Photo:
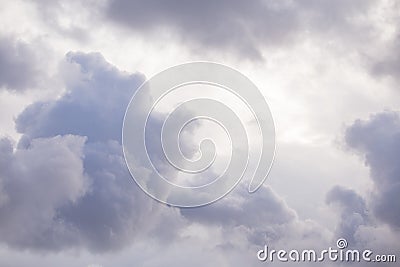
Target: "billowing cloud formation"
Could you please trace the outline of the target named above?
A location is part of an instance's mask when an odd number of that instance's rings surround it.
[[[351,34],[357,32],[359,25],[355,21],[354,17],[361,16],[367,12],[370,5],[369,1],[354,1],[350,3],[346,1],[315,1],[311,0],[298,2],[294,1],[230,1],[222,0],[205,2],[193,1],[163,1],[153,0],[144,2],[140,1],[111,0],[106,11],[108,17],[118,23],[136,31],[163,30],[167,29],[177,33],[180,39],[187,42],[194,48],[202,47],[216,49],[221,48],[236,52],[246,57],[259,59],[263,56],[260,50],[261,46],[278,45],[286,45],[293,44],[306,33],[310,31],[327,34],[345,30]]]
[[[362,249],[373,249],[375,254],[397,254],[399,249],[398,239],[400,234],[399,229],[400,213],[399,204],[397,197],[400,192],[399,187],[400,171],[398,161],[400,154],[400,117],[398,112],[387,111],[373,115],[367,120],[356,120],[346,131],[345,139],[347,146],[365,159],[365,163],[370,169],[370,175],[373,181],[372,194],[362,197],[355,190],[338,186],[331,189],[327,195],[326,202],[337,207],[340,215],[335,235],[346,238],[351,247]],[[387,266],[398,266],[394,263]],[[386,224],[378,223],[382,221]]]
[[[156,239],[158,243],[168,242],[179,247],[179,242],[189,242],[187,235],[196,242],[203,236],[192,232],[197,226],[204,231],[216,231],[216,237],[211,236],[209,241],[223,253],[230,253],[230,247],[240,247],[246,250],[245,254],[250,255],[267,240],[274,243],[285,242],[294,237],[300,241],[293,246],[303,246],[303,241],[327,240],[323,229],[311,221],[301,221],[293,211],[268,187],[263,187],[255,194],[249,195],[244,185],[240,186],[225,199],[212,205],[196,209],[178,209],[168,207],[153,200],[142,192],[131,179],[122,154],[121,139],[121,129],[124,112],[131,95],[143,80],[143,75],[122,72],[106,62],[100,54],[68,53],[66,62],[61,68],[62,75],[66,77],[67,90],[63,96],[55,100],[33,103],[24,110],[16,120],[16,127],[23,135],[16,148],[9,139],[4,139],[0,148],[3,160],[0,175],[0,217],[5,219],[0,222],[1,229],[5,230],[0,239],[12,247],[54,251],[79,247],[98,252],[119,250],[137,240],[147,240]],[[150,127],[157,127],[157,121]],[[23,199],[15,197],[23,195]]]
[[[67,63],[62,70],[67,80],[67,91],[63,97],[57,101],[45,102],[38,102],[31,105],[16,119],[16,127],[18,131],[32,138],[69,134],[74,134],[88,137],[88,142],[104,142],[110,140],[116,140],[120,142],[121,138],[121,127],[125,110],[131,96],[136,88],[143,82],[144,78],[141,74],[130,74],[121,72],[111,65],[107,63],[101,55],[96,53],[91,54],[75,53],[69,53],[67,56]]]
[[[58,250],[71,247],[83,247],[93,251],[103,251],[116,250],[130,244],[136,239],[144,236],[153,237],[160,241],[171,240],[179,240],[177,233],[193,224],[198,224],[218,228],[224,225],[227,234],[243,235],[249,244],[261,245],[266,231],[276,241],[284,237],[285,229],[295,229],[299,222],[294,211],[289,208],[270,188],[262,188],[260,192],[247,199],[248,195],[246,188],[240,188],[231,194],[230,198],[211,206],[195,210],[185,209],[181,211],[156,202],[139,190],[131,178],[124,161],[121,144],[121,130],[124,113],[130,97],[143,80],[143,75],[122,72],[106,62],[100,54],[68,53],[66,62],[61,68],[62,75],[66,77],[67,90],[61,98],[50,101],[33,103],[24,110],[16,120],[16,128],[23,135],[15,149],[7,138],[2,141],[1,151],[3,155],[0,189],[0,214],[3,219],[0,224],[4,230],[1,240],[14,247],[47,250]],[[213,240],[218,246],[232,241],[228,240]],[[152,127],[157,127],[157,121],[153,121]],[[24,195],[23,201],[15,196]],[[25,231],[18,231],[22,226]]]
[[[124,66],[137,66],[153,70],[212,51],[215,60],[232,60],[236,55],[252,59],[268,58],[268,64],[254,65],[236,61],[237,67],[249,72],[261,84],[272,84],[275,89],[266,91],[280,113],[280,106],[291,116],[279,115],[278,125],[291,127],[294,121],[300,122],[282,135],[289,148],[288,154],[296,154],[297,142],[322,154],[333,152],[317,144],[327,141],[320,129],[335,129],[335,120],[325,118],[329,109],[320,109],[323,123],[314,124],[313,117],[298,121],[304,107],[315,113],[309,102],[327,103],[320,87],[340,86],[340,98],[354,103],[346,112],[354,115],[386,105],[393,107],[397,104],[384,103],[391,97],[383,95],[375,99],[376,90],[387,89],[385,83],[374,84],[368,76],[358,70],[357,56],[371,59],[374,74],[399,77],[397,26],[398,9],[388,1],[331,1],[327,0],[283,1],[181,1],[136,1],[110,0],[93,2],[37,0],[38,13],[34,12],[30,1],[3,1],[1,14],[2,32],[16,37],[0,37],[0,90],[20,91],[35,87],[45,88],[66,88],[66,93],[53,100],[41,92],[34,96],[2,92],[3,102],[12,106],[23,97],[28,97],[20,106],[33,102],[16,120],[18,131],[23,137],[16,145],[8,138],[0,140],[0,261],[2,266],[84,266],[97,262],[104,266],[187,266],[196,262],[194,266],[257,266],[255,253],[265,242],[278,249],[286,245],[288,249],[332,246],[339,236],[345,236],[351,245],[378,248],[384,253],[399,249],[398,174],[398,116],[390,112],[375,115],[368,120],[357,122],[349,128],[346,137],[349,146],[364,157],[371,170],[373,197],[358,194],[355,190],[335,186],[327,197],[327,203],[337,205],[339,214],[329,213],[311,190],[306,199],[302,189],[311,187],[320,190],[312,181],[334,182],[330,175],[313,171],[301,162],[293,163],[293,158],[280,155],[291,175],[278,191],[286,195],[289,202],[297,200],[300,217],[269,187],[263,187],[254,195],[250,195],[240,186],[220,202],[196,210],[171,208],[155,202],[138,189],[126,169],[121,151],[120,133],[123,113],[130,96],[143,79],[141,75],[122,72],[105,61],[100,54],[69,53],[59,74],[52,68],[45,68],[52,56],[57,57],[71,49],[97,49]],[[324,221],[339,219],[338,229],[330,241],[330,221],[325,229],[304,218],[310,216]],[[328,160],[322,165],[343,170],[350,186],[358,183],[350,181],[354,172],[341,163]],[[41,39],[55,51],[37,61],[37,51],[43,48],[30,41]],[[89,248],[90,260],[82,252],[79,257],[69,254],[68,249]],[[20,249],[61,251],[44,257],[35,251],[21,253]],[[38,81],[38,71],[54,76],[52,81]],[[132,248],[118,253],[101,253],[119,249],[134,243]],[[309,162],[320,162],[321,157],[306,153]],[[197,54],[186,53],[174,58],[187,47]],[[133,32],[133,37],[127,37],[122,27]],[[286,88],[299,88],[294,98],[291,89],[285,92]],[[338,84],[336,78],[344,73],[346,77]],[[265,71],[276,77],[270,82]],[[335,113],[337,122],[341,123],[343,118]],[[359,168],[358,162],[348,162],[355,168]],[[14,114],[1,117],[11,121]],[[26,259],[27,254],[34,255],[33,260]],[[308,123],[316,126],[307,131]],[[270,65],[278,71],[270,72]],[[126,260],[120,262],[123,252]],[[279,178],[286,176],[278,171]],[[57,77],[65,78],[64,84]]]
[[[71,239],[66,235],[69,226],[53,218],[57,217],[57,208],[68,203],[73,205],[87,192],[89,185],[89,178],[85,176],[82,164],[84,137],[67,135],[33,140],[27,148],[20,148],[13,152],[13,144],[7,139],[0,140],[0,228],[1,240],[18,247],[34,247],[38,248],[49,247],[59,248],[56,239],[60,238]]]
[[[364,199],[353,190],[345,188],[338,186],[332,188],[327,195],[326,202],[329,204],[336,204],[340,210],[341,214],[336,236],[343,237],[353,244],[356,242],[354,236],[356,232],[361,225],[367,225],[369,220],[367,211],[367,207]]]
[[[358,120],[346,130],[346,139],[347,145],[365,157],[365,164],[370,167],[371,176],[374,182],[374,197],[372,203],[375,216],[395,228],[400,227],[400,202],[397,200],[400,193],[400,166],[399,162],[400,152],[400,113],[388,111],[371,116],[369,120]]]
[[[20,41],[8,36],[0,36],[0,88],[5,88],[9,90],[13,90],[18,91],[33,87],[37,83],[40,72],[37,64],[37,58],[33,50],[29,44]]]
[[[139,74],[129,74],[121,72],[107,63],[100,54],[69,53],[67,57],[67,64],[63,67],[64,75],[68,75],[67,91],[63,97],[54,101],[33,103],[16,119],[16,127],[23,136],[19,142],[17,152],[13,152],[9,144],[4,148],[10,160],[4,163],[2,182],[2,216],[11,221],[29,222],[23,231],[19,231],[19,225],[11,223],[4,227],[8,234],[19,233],[19,238],[1,238],[13,246],[55,250],[71,246],[84,246],[94,250],[108,250],[123,246],[131,241],[136,232],[135,223],[144,218],[143,212],[151,209],[152,201],[142,201],[144,197],[133,184],[124,162],[120,141],[122,123],[124,111],[131,94],[143,80],[143,76]],[[14,196],[26,196],[27,204],[17,204],[21,201]],[[12,169],[24,171],[23,177],[17,172],[13,174]],[[37,213],[29,219],[19,217]],[[71,153],[63,154],[69,150],[75,151],[75,159]],[[17,183],[18,187],[12,184]]]

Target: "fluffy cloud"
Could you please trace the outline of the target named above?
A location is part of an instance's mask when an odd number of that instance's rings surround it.
[[[350,248],[356,248],[361,251],[367,249],[372,250],[374,254],[389,255],[387,254],[397,255],[400,248],[397,240],[400,238],[400,233],[397,228],[388,227],[387,225],[379,223],[378,222],[375,214],[369,211],[369,207],[374,205],[374,199],[370,199],[362,196],[352,189],[336,186],[327,195],[326,200],[328,204],[334,205],[340,216],[336,229],[335,237],[345,238],[348,242]],[[371,263],[371,266],[380,266],[381,263]],[[397,266],[396,263],[387,263],[388,266]],[[356,266],[363,266],[363,263],[357,263]]]
[[[125,110],[130,98],[135,90],[144,80],[144,76],[140,74],[130,74],[121,72],[111,65],[107,63],[101,55],[97,53],[90,54],[76,53],[69,53],[66,57],[67,64],[62,67],[63,74],[66,79],[67,91],[63,97],[57,101],[43,102],[37,102],[29,106],[25,110],[16,120],[16,127],[18,131],[32,138],[69,134],[74,134],[88,137],[88,142],[103,142],[109,140],[116,140],[120,142],[122,133],[121,127]]]
[[[400,227],[400,205],[397,199],[400,192],[400,166],[398,160],[400,156],[400,118],[399,113],[388,111],[371,116],[368,120],[358,120],[346,130],[346,141],[348,146],[364,157],[366,166],[369,166],[374,185],[373,198],[372,202],[374,214],[383,221],[396,228]]]
[[[67,248],[82,247],[97,252],[118,250],[140,240],[155,240],[159,243],[167,242],[177,247],[180,242],[197,242],[204,239],[203,231],[214,231],[217,236],[210,236],[208,241],[222,253],[230,253],[229,247],[239,247],[245,250],[249,258],[264,242],[287,243],[293,236],[300,240],[297,246],[303,246],[303,241],[327,240],[327,233],[314,222],[301,221],[293,210],[268,187],[263,187],[255,194],[249,195],[244,185],[240,186],[225,199],[205,207],[194,209],[182,209],[170,208],[151,199],[140,190],[131,178],[122,155],[121,130],[124,112],[131,95],[145,78],[140,74],[131,74],[120,71],[105,61],[100,54],[69,53],[60,71],[66,79],[67,90],[63,96],[55,100],[33,103],[24,110],[16,120],[16,127],[22,135],[17,147],[13,148],[9,140],[3,141],[2,151],[7,155],[1,182],[1,216],[7,218],[10,223],[3,227],[7,233],[0,239],[13,247],[46,250],[59,250]],[[25,230],[19,232],[12,227],[19,227],[13,221],[23,222],[20,216],[28,216],[33,213]],[[18,188],[25,188],[23,195],[28,201],[23,205],[14,197],[21,194],[8,181],[18,182]],[[12,179],[20,173],[10,173],[9,168],[26,171],[20,179]],[[159,122],[153,121],[151,127],[159,127]],[[32,184],[36,185],[41,191],[32,190]],[[194,229],[202,229],[198,234]],[[37,210],[44,211],[37,214]]]
[[[354,190],[337,186],[331,189],[326,198],[327,203],[336,205],[341,215],[336,230],[338,235],[345,237],[353,247],[373,249],[375,254],[397,254],[399,248],[398,239],[400,235],[399,229],[400,213],[399,203],[397,197],[399,193],[400,170],[398,160],[400,153],[400,117],[398,112],[388,111],[373,115],[367,120],[356,120],[346,131],[345,140],[348,147],[359,155],[365,160],[365,164],[370,168],[370,173],[373,183],[371,194],[362,197]]]
[[[58,250],[75,247],[84,247],[93,251],[119,250],[137,240],[152,239],[177,245],[181,240],[202,240],[204,231],[215,231],[216,236],[206,239],[221,253],[229,254],[233,247],[245,249],[248,256],[266,242],[277,246],[290,244],[292,248],[323,245],[329,243],[330,232],[314,222],[301,220],[270,187],[263,187],[255,194],[249,195],[242,186],[233,191],[227,198],[208,206],[196,209],[180,209],[169,208],[152,200],[137,188],[129,174],[122,155],[121,138],[121,128],[124,112],[131,95],[144,79],[142,75],[123,72],[106,62],[100,54],[68,53],[60,71],[65,80],[66,91],[63,96],[55,100],[33,103],[24,110],[16,120],[16,129],[23,135],[15,149],[7,138],[2,141],[1,150],[4,156],[0,187],[0,211],[4,221],[2,241],[14,247],[47,250]],[[363,227],[372,227],[367,217],[365,201],[353,191],[337,187],[327,197],[328,203],[337,203],[341,209],[341,221],[337,232],[352,240]],[[43,191],[25,190],[24,195],[27,201],[22,204],[13,196],[20,195],[22,188],[32,188],[32,183]],[[358,122],[348,129],[348,143],[353,147],[361,150],[351,138],[351,133],[356,132],[356,126],[365,124]],[[17,231],[12,227],[19,227],[18,223],[23,221],[25,215],[31,218],[24,231]],[[44,163],[56,161],[50,167]],[[51,184],[51,194],[44,194],[48,191]],[[200,234],[192,233],[200,229]],[[44,211],[37,214],[37,210]]]
[[[1,240],[13,246],[20,247],[34,247],[41,249],[60,248],[57,239],[63,238],[69,243],[74,236],[67,236],[68,226],[55,219],[58,208],[67,203],[74,205],[87,191],[89,187],[89,179],[84,173],[82,161],[85,137],[67,135],[33,140],[27,147],[14,149],[13,145],[9,139],[0,139],[0,189],[0,228]]]
[[[364,199],[353,190],[345,188],[338,186],[336,186],[329,191],[326,198],[326,202],[329,204],[333,204],[337,205],[341,213],[339,223],[337,230],[336,236],[346,238],[350,243],[355,244],[355,234],[360,226],[369,224],[369,219],[367,211],[367,207]]]
[[[121,72],[106,62],[100,54],[69,53],[62,71],[68,77],[67,92],[59,99],[53,101],[32,103],[16,120],[16,126],[19,132],[23,134],[15,153],[10,145],[4,147],[10,162],[4,162],[5,166],[13,166],[17,170],[25,172],[18,184],[21,192],[13,192],[14,188],[5,181],[14,181],[13,177],[20,175],[11,173],[5,168],[2,181],[2,217],[9,218],[11,228],[13,220],[23,223],[28,221],[24,231],[4,228],[11,237],[5,238],[2,234],[2,241],[14,246],[35,249],[57,250],[67,247],[83,246],[91,250],[100,251],[117,249],[130,243],[137,234],[146,231],[137,227],[138,221],[149,219],[146,215],[151,211],[151,217],[163,213],[152,207],[155,203],[141,192],[131,179],[123,158],[121,143],[121,127],[125,108],[133,92],[143,80],[143,75]],[[72,149],[79,155],[73,160],[63,153],[66,149],[60,140],[64,139],[78,142]],[[15,202],[21,202],[14,196],[25,196],[29,204],[12,206],[14,202],[8,199],[12,195]],[[29,218],[30,213],[36,214],[38,210],[40,215]],[[154,226],[150,223],[141,226],[149,228]],[[68,188],[79,190],[75,194]],[[62,168],[57,165],[58,161],[63,163]],[[156,228],[159,220],[154,218]],[[74,172],[81,173],[80,178]],[[42,191],[32,190],[37,187]],[[19,215],[28,217],[24,219]]]

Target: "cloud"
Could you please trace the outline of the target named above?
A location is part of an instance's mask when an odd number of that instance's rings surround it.
[[[399,203],[397,197],[399,193],[400,175],[400,169],[398,163],[398,159],[400,155],[400,113],[392,111],[386,111],[372,115],[366,120],[357,120],[346,129],[345,136],[346,144],[351,151],[355,152],[365,160],[365,164],[369,167],[373,185],[370,193],[365,196],[361,196],[355,190],[338,186],[333,187],[326,196],[326,203],[337,206],[340,216],[336,229],[336,235],[347,239],[350,246],[360,249],[373,249],[374,254],[397,254],[399,248],[398,239],[400,235],[399,229],[400,213]]]
[[[66,79],[67,91],[63,97],[57,101],[43,102],[37,102],[26,108],[16,120],[16,127],[18,131],[32,138],[69,134],[75,134],[89,137],[87,142],[114,140],[121,141],[121,127],[125,110],[130,98],[135,90],[144,80],[144,76],[140,74],[130,74],[120,71],[105,61],[103,57],[97,53],[88,54],[78,53],[68,53],[66,57],[67,62],[62,71]]]
[[[326,240],[326,230],[311,221],[302,221],[270,187],[263,187],[255,194],[249,195],[245,186],[239,186],[227,198],[208,206],[195,209],[180,209],[168,207],[153,200],[141,191],[131,178],[123,158],[121,142],[121,129],[125,109],[132,94],[144,79],[143,75],[123,72],[111,65],[99,53],[67,53],[66,60],[59,71],[66,79],[66,93],[58,99],[32,103],[16,118],[16,129],[23,135],[15,148],[7,138],[2,147],[7,159],[0,181],[1,202],[1,217],[5,219],[7,235],[0,237],[1,241],[15,248],[27,248],[32,250],[57,251],[72,248],[84,248],[94,252],[115,251],[131,245],[139,240],[155,241],[159,244],[174,244],[177,248],[182,240],[189,243],[204,239],[202,235],[191,232],[197,227],[206,231],[213,229],[220,237],[210,236],[210,242],[223,253],[230,253],[228,247],[241,247],[251,254],[255,246],[263,246],[266,235],[271,242],[286,242],[294,237],[307,242]],[[31,217],[24,231],[14,230],[12,221],[27,222],[20,217],[39,211],[44,211]],[[13,191],[15,187],[7,181],[19,181],[18,186],[25,189],[23,193]],[[13,165],[12,170],[24,171],[24,179],[12,179],[19,174],[8,171]],[[14,204],[22,193],[27,200],[27,204]],[[156,131],[162,123],[154,119],[150,125]],[[49,166],[52,161],[61,162],[63,169],[54,163]],[[31,190],[34,183],[41,191]],[[149,153],[157,153],[150,146]],[[34,162],[40,162],[40,168],[35,166]],[[43,153],[47,149],[53,153]],[[30,158],[20,156],[28,154]],[[191,241],[187,240],[188,233]]]
[[[93,36],[93,25],[100,22],[97,19],[98,12],[103,3],[96,1],[87,2],[85,1],[73,0],[66,2],[64,1],[34,0],[30,4],[34,3],[37,11],[46,26],[53,30],[53,33],[64,38],[69,38],[83,43],[89,41]]]
[[[223,200],[219,201],[214,204],[194,209],[183,209],[182,214],[187,218],[206,224],[212,224],[222,226],[244,226],[248,228],[255,228],[261,225],[279,225],[291,222],[297,219],[296,213],[286,205],[284,201],[278,197],[274,191],[268,187],[261,187],[258,193],[249,195],[249,194],[244,186],[239,186],[235,191],[232,197],[227,196],[227,200]]]
[[[355,190],[339,186],[335,186],[328,192],[326,200],[327,203],[335,206],[336,210],[340,215],[337,226],[336,227],[335,238],[344,238],[348,241],[349,248],[356,249],[360,251],[367,249],[372,250],[375,256],[376,254],[387,255],[389,254],[396,255],[400,247],[398,241],[400,234],[397,228],[392,228],[384,224],[378,223],[375,214],[369,211],[370,207],[374,205],[375,200],[359,195]],[[396,263],[388,263],[388,266],[397,266]],[[372,263],[372,266],[379,266],[379,263]],[[357,266],[362,264],[356,263]]]
[[[392,77],[397,80],[400,79],[400,53],[398,50],[400,43],[400,38],[397,33],[395,39],[388,42],[388,43],[385,47],[386,51],[379,53],[378,57],[376,57],[373,61],[371,69],[371,73],[377,77],[388,76]]]
[[[228,47],[248,56],[257,58],[261,56],[254,42],[254,38],[261,38],[268,42],[279,43],[288,38],[297,26],[297,15],[293,6],[281,6],[270,3],[263,4],[259,1],[244,2],[240,1],[217,1],[202,3],[195,1],[184,2],[176,1],[165,2],[161,1],[148,1],[144,3],[137,1],[110,1],[107,14],[111,19],[136,31],[145,31],[167,28],[177,31],[180,37],[194,46],[198,45],[206,47],[217,48]]]
[[[232,259],[227,261],[227,266],[240,266],[246,263],[256,263],[254,254],[266,244],[271,248],[281,249],[285,248],[289,249],[295,249],[318,248],[323,247],[330,242],[331,234],[329,230],[312,220],[306,220],[298,217],[296,212],[285,204],[283,199],[273,191],[271,187],[262,186],[257,192],[250,195],[247,191],[245,186],[240,185],[226,197],[211,205],[193,209],[182,209],[181,212],[184,217],[199,226],[200,230],[204,227],[206,231],[212,231],[218,229],[215,234],[216,238],[212,241],[217,243],[214,248],[220,254]]]
[[[365,163],[370,169],[371,177],[374,183],[373,191],[374,195],[372,200],[374,214],[380,219],[391,226],[396,228],[400,227],[400,205],[396,197],[400,194],[400,167],[398,160],[400,156],[400,117],[398,112],[390,111],[374,114],[367,120],[357,120],[347,129],[345,138],[348,146],[364,157]]]
[[[13,145],[9,139],[0,139],[0,146],[0,230],[1,240],[13,246],[20,247],[31,247],[51,249],[57,249],[60,245],[55,241],[60,238],[64,238],[70,242],[71,236],[66,236],[68,226],[59,221],[54,219],[58,208],[67,203],[74,204],[86,193],[89,187],[89,179],[84,173],[84,168],[82,162],[84,142],[86,138],[78,136],[66,135],[34,140],[25,148],[18,148],[14,151]]]
[[[265,242],[278,248],[285,245],[289,248],[325,247],[332,244],[328,239],[331,230],[304,218],[321,212],[321,204],[312,191],[307,198],[310,212],[302,214],[300,218],[271,187],[264,187],[251,196],[240,186],[226,198],[212,205],[196,209],[181,209],[171,208],[154,201],[139,190],[127,171],[123,157],[120,138],[123,114],[130,96],[144,79],[143,75],[124,72],[111,65],[98,53],[68,53],[59,73],[64,79],[66,93],[53,100],[36,101],[16,118],[16,127],[22,137],[16,145],[9,139],[1,139],[0,147],[0,241],[8,247],[1,260],[2,265],[24,266],[36,264],[54,266],[61,261],[63,265],[82,266],[90,262],[98,262],[105,266],[131,266],[132,262],[141,266],[184,265],[197,261],[197,265],[244,266],[255,262],[255,253]],[[156,39],[164,34],[178,41],[167,44],[180,50],[183,44],[195,52],[212,51],[252,59],[261,59],[273,49],[284,50],[270,56],[282,58],[279,62],[283,63],[295,57],[302,71],[298,72],[296,64],[287,68],[285,64],[272,64],[303,79],[313,65],[302,65],[304,60],[319,61],[328,54],[336,59],[331,62],[334,71],[346,65],[345,72],[353,76],[352,60],[349,68],[341,59],[342,55],[353,55],[352,38],[359,40],[369,34],[370,18],[368,14],[373,8],[369,1],[249,1],[168,2],[156,1],[104,1],[106,9],[96,3],[62,3],[58,1],[37,1],[43,21],[38,22],[35,14],[25,14],[28,26],[16,27],[17,31],[41,36],[61,54],[72,47],[79,49],[86,40],[85,49],[94,47],[116,59],[120,54],[113,41],[119,41],[120,25],[132,31],[134,41],[148,35],[156,45],[161,43]],[[394,140],[390,134],[384,135],[385,148],[375,151],[379,132],[396,128],[390,123],[383,123],[370,130],[364,126],[373,122],[372,118],[348,129],[349,146],[366,158],[374,183],[373,198],[363,198],[354,190],[336,187],[327,195],[327,203],[338,206],[340,220],[336,234],[348,236],[359,243],[363,240],[375,247],[398,245],[398,240],[389,227],[377,227],[371,217],[375,216],[397,230],[399,219],[396,209],[397,182],[386,177],[398,177],[395,148],[399,143],[386,144],[386,140]],[[11,66],[0,73],[0,87],[13,91],[22,91],[38,85],[42,63],[47,64],[48,58],[37,60],[35,47],[20,40],[5,37],[0,45],[0,66]],[[330,178],[304,171],[304,177],[298,176],[305,167],[282,158],[287,164],[294,182],[306,179],[308,188],[316,178]],[[390,50],[377,67],[377,72],[395,76],[397,72],[396,55]],[[287,54],[285,49],[311,39],[310,47],[299,52],[310,51],[310,56],[297,55],[297,51]],[[278,191],[304,201],[302,190],[289,183]],[[89,249],[90,261],[68,253],[69,249]],[[12,21],[21,3],[17,2],[3,19]],[[319,142],[319,133],[312,132],[304,146],[313,147],[314,141]],[[139,57],[137,62],[118,60],[129,65],[143,64],[139,50],[131,52]],[[33,260],[24,260],[20,249],[29,249]],[[61,252],[47,255],[48,262],[36,250]],[[295,102],[295,116],[304,104]],[[153,55],[149,61],[158,61],[151,68],[157,68],[159,58]],[[125,255],[124,264],[118,264],[122,251]],[[365,42],[372,50],[376,43]],[[379,163],[379,154],[387,159]],[[288,154],[293,154],[293,141]],[[326,165],[342,166],[327,161]],[[103,36],[112,36],[105,43]],[[126,46],[137,47],[127,41]],[[336,52],[339,42],[341,54]],[[19,72],[19,80],[12,75]],[[304,209],[304,204],[298,204],[299,209]],[[120,253],[103,253],[116,250]],[[110,27],[110,22],[118,27]]]
[[[369,224],[369,219],[367,210],[367,206],[364,199],[353,190],[339,186],[334,186],[328,193],[326,199],[326,203],[337,205],[340,211],[340,217],[339,224],[336,230],[336,236],[346,238],[350,243],[355,244],[355,235],[357,231],[360,226]]]
[[[206,2],[190,1],[163,1],[153,0],[144,2],[138,1],[113,0],[108,3],[105,13],[107,17],[118,24],[126,27],[136,32],[145,33],[153,32],[160,33],[172,32],[180,40],[187,42],[188,46],[194,50],[199,48],[233,52],[250,59],[259,59],[263,57],[261,50],[263,47],[292,45],[300,41],[311,31],[317,34],[336,36],[338,32],[350,37],[362,26],[354,22],[356,17],[364,15],[370,7],[370,1],[355,1],[350,4],[346,1],[315,1],[311,0],[298,2],[294,1],[230,1],[222,0]]]
[[[41,74],[39,70],[38,59],[33,47],[27,43],[9,36],[0,36],[0,88],[4,88],[11,91],[22,91],[34,87],[37,83]]]
[[[385,1],[383,2],[385,13],[384,20],[380,21],[381,26],[378,30],[376,35],[381,37],[373,48],[369,52],[365,53],[367,56],[367,64],[369,67],[370,73],[376,77],[380,78],[385,77],[390,77],[397,81],[400,79],[400,53],[398,48],[400,44],[400,39],[399,35],[400,31],[400,17],[397,11],[400,7],[400,3],[396,1]],[[389,31],[384,29],[390,29]]]
[[[245,186],[239,186],[229,196],[210,205],[192,209],[182,209],[181,212],[183,216],[193,222],[197,222],[210,227],[221,227],[226,230],[225,235],[232,235],[235,231],[244,235],[249,244],[263,246],[266,241],[266,236],[268,236],[268,240],[275,243],[285,236],[282,229],[287,229],[291,223],[295,223],[298,219],[296,213],[285,204],[283,200],[276,195],[270,187],[261,187],[257,193],[249,195]],[[233,246],[229,237],[220,245],[225,246]]]
[[[8,232],[9,238],[0,238],[8,244],[17,247],[47,250],[58,250],[73,247],[84,247],[93,251],[105,251],[118,249],[131,243],[138,234],[144,233],[146,229],[157,228],[160,221],[157,217],[168,211],[167,207],[158,205],[139,190],[132,180],[128,171],[122,154],[121,139],[121,128],[124,112],[131,95],[144,79],[142,74],[130,74],[120,71],[105,61],[100,54],[69,53],[66,58],[67,63],[61,70],[68,78],[66,93],[60,99],[43,102],[36,102],[26,108],[16,120],[16,127],[23,135],[18,144],[16,155],[25,153],[31,156],[25,160],[35,160],[41,163],[50,163],[54,160],[59,160],[70,173],[63,174],[57,165],[41,164],[37,175],[31,172],[36,168],[24,165],[20,157],[11,157],[5,166],[15,165],[16,169],[25,170],[25,179],[21,180],[20,187],[26,189],[22,192],[13,192],[11,187],[2,182],[2,202],[7,203],[8,196],[25,196],[34,207],[16,206],[12,210],[3,204],[2,217],[23,222],[29,222],[24,232],[13,229]],[[63,143],[59,141],[64,139],[83,140],[79,143],[80,153],[71,164],[63,153]],[[84,180],[86,187],[70,198],[59,196],[57,189],[64,190],[66,195],[75,181],[72,175],[74,171],[82,174],[80,180]],[[29,214],[25,208],[30,208],[32,213],[49,210],[43,216],[21,219],[17,214]],[[38,144],[42,144],[39,148],[47,147],[54,153],[44,153],[37,148]],[[3,181],[13,180],[12,175],[5,171]],[[31,185],[37,182],[42,191],[36,192]],[[53,188],[51,181],[55,182],[59,179],[64,182]],[[153,220],[155,223],[139,224],[143,220]],[[11,156],[13,149],[8,145],[5,149]],[[41,198],[36,205],[32,199]],[[52,199],[53,194],[60,198]],[[12,235],[20,236],[13,240]]]

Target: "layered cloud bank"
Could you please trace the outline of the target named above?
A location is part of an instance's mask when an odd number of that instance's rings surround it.
[[[304,38],[304,34],[311,31],[315,34],[321,36],[341,33],[345,38],[366,26],[352,19],[357,16],[367,15],[372,5],[370,1],[354,1],[350,3],[343,1],[304,1],[300,3],[293,1],[253,1],[249,2],[220,0],[207,2],[189,1],[182,2],[178,1],[171,1],[167,2],[157,0],[144,3],[137,1],[116,0],[109,2],[105,11],[105,17],[131,30],[148,34],[153,31],[158,32],[167,29],[177,33],[177,38],[187,42],[196,49],[204,49],[227,50],[250,59],[263,59],[262,48],[266,46],[276,46],[280,47],[291,46]]]

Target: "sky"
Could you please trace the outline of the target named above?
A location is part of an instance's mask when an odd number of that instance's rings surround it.
[[[265,244],[275,249],[325,249],[336,244],[336,239],[345,238],[350,248],[371,249],[377,254],[396,254],[399,261],[400,237],[400,90],[400,3],[396,1],[261,0],[171,1],[102,0],[96,1],[0,0],[0,266],[14,267],[29,266],[125,267],[130,266],[262,266],[269,263],[258,262],[257,253]],[[247,76],[258,88],[268,103],[275,123],[276,149],[274,164],[264,185],[255,194],[248,194],[246,184],[242,182],[226,197],[210,205],[191,209],[173,207],[157,202],[144,193],[131,177],[124,158],[121,135],[124,115],[131,98],[143,82],[169,67],[192,61],[210,61],[230,66]],[[187,154],[196,157],[198,141],[210,132],[206,123],[184,131],[182,145]],[[214,138],[221,141],[222,165],[227,155],[223,136],[216,129]],[[149,126],[155,134],[163,123],[157,116]],[[161,160],[160,151],[149,147],[151,155]],[[370,266],[396,266],[396,263],[371,263]],[[141,158],[137,159],[137,168],[146,173]],[[308,266],[307,263],[276,263],[280,265]],[[340,263],[322,262],[321,266],[340,266]],[[237,107],[235,100],[226,100],[227,104]],[[205,90],[201,93],[216,93]]]

